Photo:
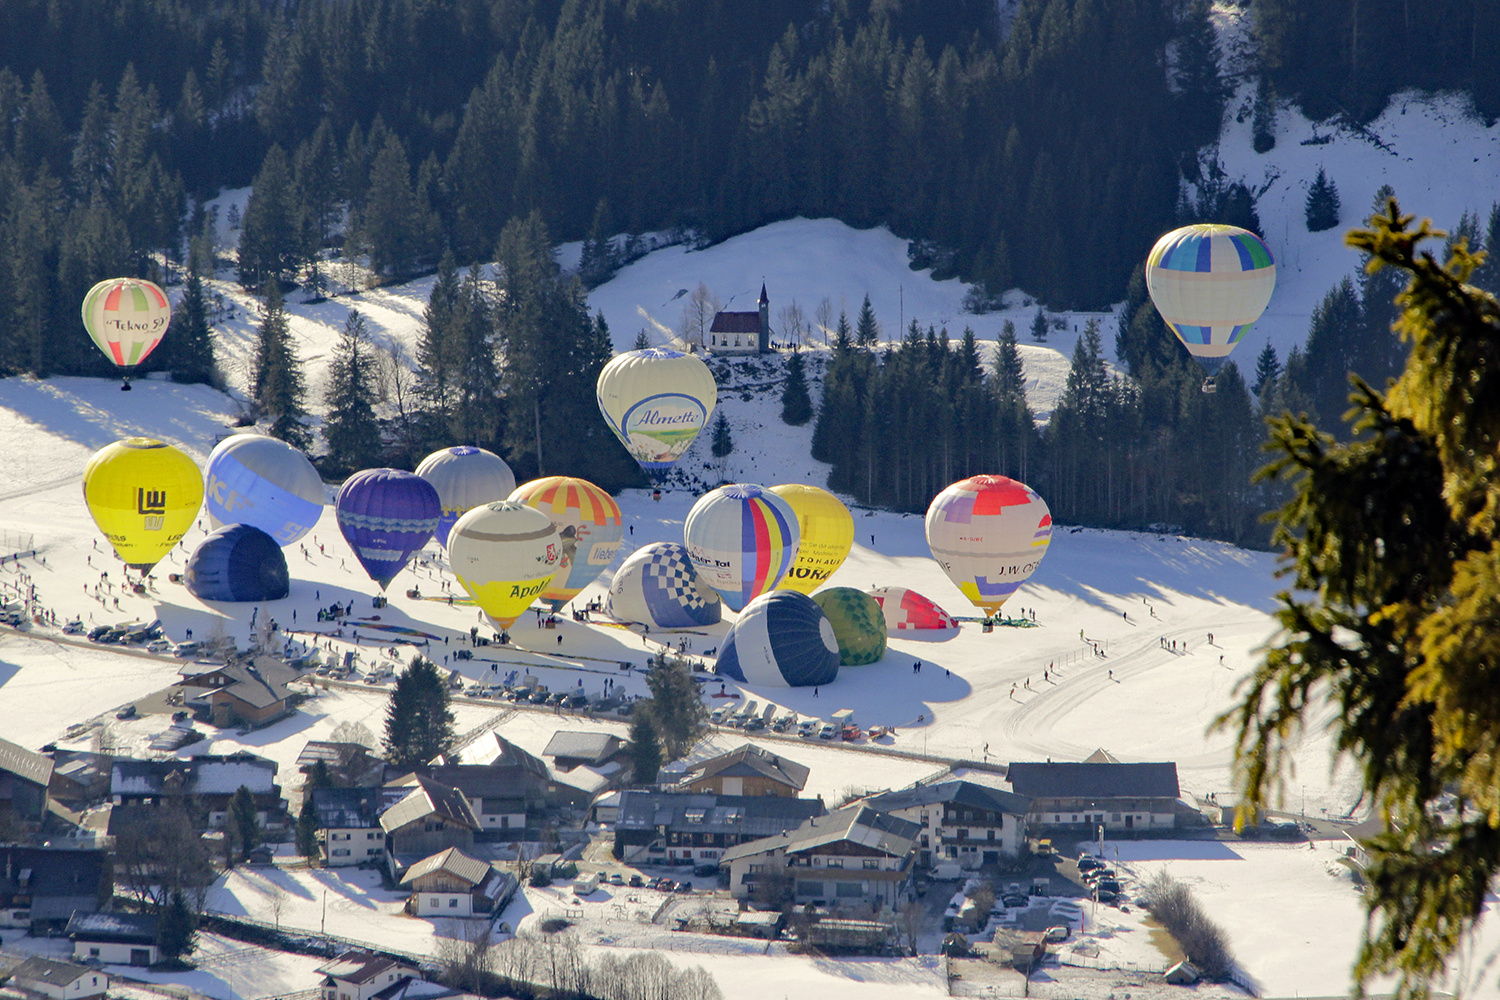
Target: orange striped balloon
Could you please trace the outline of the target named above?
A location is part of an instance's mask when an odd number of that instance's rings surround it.
[[[563,476],[550,476],[524,483],[513,491],[508,499],[521,502],[546,514],[560,533],[562,560],[556,575],[540,597],[557,609],[571,600],[612,563],[621,544],[624,529],[620,507],[606,491],[585,479]]]

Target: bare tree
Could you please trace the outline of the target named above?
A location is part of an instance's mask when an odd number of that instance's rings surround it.
[[[481,924],[464,926],[459,937],[438,939],[437,956],[444,984],[464,991],[478,992],[484,989],[495,972],[501,949],[493,947],[491,922],[486,921]]]
[[[794,300],[787,305],[781,308],[778,313],[778,323],[783,341],[800,346],[807,330],[807,321],[801,306]]]
[[[830,298],[824,297],[819,303],[816,309],[816,326],[825,344],[832,344],[835,329],[836,317]]]
[[[720,301],[706,284],[700,283],[687,299],[679,326],[679,334],[683,341],[693,350],[701,350],[705,343],[708,332],[716,315],[722,308]]]
[[[419,402],[415,373],[405,347],[400,341],[392,341],[377,355],[376,384],[380,401],[394,404],[396,437],[404,451],[413,452],[418,442],[419,431],[418,420]]]
[[[151,912],[160,912],[173,890],[181,890],[195,912],[201,912],[210,886],[215,876],[208,847],[200,837],[190,814],[183,805],[169,803],[154,808],[138,807],[143,815],[120,831],[115,837],[115,877],[120,888]]]

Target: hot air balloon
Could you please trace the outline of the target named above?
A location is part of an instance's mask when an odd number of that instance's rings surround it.
[[[485,449],[471,446],[457,446],[440,450],[427,456],[416,468],[416,474],[424,478],[436,488],[442,505],[442,512],[436,534],[438,541],[446,547],[451,528],[464,513],[482,504],[507,498],[516,487],[514,475],[506,462],[497,455]]]
[[[665,629],[695,628],[715,624],[721,620],[722,603],[715,591],[701,585],[685,547],[673,542],[659,542],[645,545],[630,555],[614,575],[605,609],[608,615],[622,621],[642,623],[652,628]]]
[[[685,452],[714,411],[717,399],[716,383],[706,364],[697,357],[668,349],[653,348],[627,352],[612,359],[600,373],[595,387],[599,409],[613,432],[648,475],[659,479]]]
[[[198,545],[189,559],[184,572],[184,583],[190,593],[202,601],[255,602],[283,599],[289,594],[289,573],[285,557],[275,539],[258,528],[243,524],[231,524],[213,531]]]
[[[899,587],[873,588],[868,594],[881,608],[888,632],[929,632],[957,630],[959,625],[949,614],[929,599],[914,591]]]
[[[837,677],[839,666],[839,650],[833,627],[824,613],[812,599],[795,591],[776,590],[759,596],[745,607],[721,644],[715,669],[718,674],[755,686],[801,687],[826,685]]]
[[[836,638],[841,666],[861,665],[875,663],[884,657],[887,646],[887,629],[880,605],[869,595],[856,589],[847,587],[824,588],[810,597],[821,608],[831,624]]]
[[[737,484],[717,488],[699,499],[689,513],[684,526],[685,544],[701,582],[716,591],[731,610],[740,611],[754,598],[775,587],[790,566],[798,549],[799,533],[796,517],[786,500],[756,485]]]
[[[171,316],[170,304],[164,291],[154,283],[143,279],[117,278],[98,282],[85,296],[82,307],[82,319],[86,329],[96,345],[113,363],[127,371],[140,363],[155,348],[167,331]],[[130,389],[128,378],[122,385],[122,389]]]
[[[1047,549],[1051,533],[1050,511],[1040,496],[1024,484],[1004,476],[980,475],[950,485],[931,502],[926,515],[926,535],[932,555],[960,591],[988,616],[993,616],[1005,602],[1033,573]]]
[[[461,517],[449,535],[449,564],[462,586],[500,629],[506,629],[541,595],[558,570],[561,557],[560,540],[556,528],[545,514],[520,502],[507,500],[480,505]]]
[[[401,470],[381,468],[361,471],[345,481],[336,498],[336,515],[341,532],[367,573],[383,590],[433,535],[441,510],[437,492],[425,479]]]
[[[289,545],[303,538],[316,524],[323,511],[326,493],[322,479],[305,455],[287,443],[272,437],[249,433],[232,435],[219,443],[210,454],[207,469],[206,509],[215,528],[236,523],[252,526],[270,535],[280,545]]]
[[[145,574],[178,543],[192,524],[204,499],[203,479],[193,460],[180,450],[158,440],[137,437],[120,440],[101,449],[88,461],[83,478],[84,499],[97,525],[126,565]]]
[[[845,560],[852,546],[854,535],[853,518],[846,506],[832,494],[818,487],[801,484],[771,486],[771,491],[785,500],[792,509],[798,522],[800,542],[797,555],[791,567],[778,585],[778,589],[789,589],[809,594],[827,581]]]
[[[1264,311],[1275,288],[1276,266],[1268,248],[1257,235],[1232,225],[1194,224],[1169,232],[1159,239],[1148,256],[1145,272],[1148,293],[1163,319],[1211,377],[1204,384],[1204,391],[1213,391],[1212,375]]]
[[[556,576],[541,597],[556,609],[571,600],[612,563],[620,546],[624,532],[619,506],[608,493],[590,482],[575,477],[553,476],[528,482],[517,488],[509,497],[542,511],[558,529],[562,556]]]

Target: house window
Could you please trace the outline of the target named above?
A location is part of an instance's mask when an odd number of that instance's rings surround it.
[[[838,882],[835,888],[835,895],[838,897],[858,897],[865,895],[864,884],[859,882]]]
[[[345,857],[350,856],[351,852],[349,848],[335,848],[332,853],[334,857]]]
[[[1121,820],[1121,813],[1114,813],[1112,821],[1118,824]]]
[[[376,832],[372,831],[366,833],[366,840],[376,840],[377,836]]]
[[[879,861],[876,859],[864,859],[863,864],[863,869],[878,869],[879,865]]]
[[[957,832],[958,839],[969,839],[969,832],[968,828],[959,828]]]
[[[89,956],[92,958],[97,958],[101,955],[99,947],[89,947]]]
[[[457,908],[458,904],[458,897],[451,897],[448,902],[449,908]]]
[[[990,841],[994,841],[996,838],[996,831],[993,829],[988,829],[987,832],[987,839]]]
[[[831,857],[826,860],[826,866],[830,868],[844,868],[844,862],[842,858],[837,858]]]

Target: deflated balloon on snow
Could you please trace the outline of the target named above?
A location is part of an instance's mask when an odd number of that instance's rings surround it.
[[[203,601],[250,602],[280,600],[289,594],[289,573],[284,553],[272,537],[258,528],[243,524],[231,524],[213,531],[195,549],[184,570],[184,583],[191,594]]]
[[[950,485],[932,501],[926,515],[926,535],[932,555],[965,597],[991,616],[1035,571],[1050,542],[1052,524],[1049,509],[1040,496],[1024,484],[1004,476],[980,475]]]
[[[447,546],[449,534],[453,526],[464,513],[482,504],[506,499],[516,488],[514,475],[507,463],[493,452],[475,446],[455,446],[429,454],[416,468],[416,473],[434,486],[439,496],[442,512],[435,534],[440,544]]]
[[[715,592],[701,585],[685,546],[670,541],[645,545],[630,555],[614,576],[606,605],[606,613],[622,621],[641,623],[653,628],[666,629],[691,628],[715,624],[721,620],[722,602]]]
[[[91,458],[82,477],[85,502],[97,526],[127,565],[145,574],[179,542],[196,517],[204,496],[202,476],[192,459],[178,449],[155,439],[127,438],[104,447]]]
[[[794,512],[799,526],[799,545],[796,557],[787,573],[777,587],[809,594],[827,582],[849,554],[854,539],[854,521],[847,507],[834,495],[818,487],[802,484],[772,486],[770,491],[785,500]]]
[[[557,573],[541,597],[558,608],[572,599],[613,562],[621,543],[624,530],[619,506],[607,492],[587,480],[563,476],[551,476],[525,483],[510,494],[509,499],[522,502],[544,513],[558,530],[561,558]]]
[[[831,624],[837,641],[840,666],[872,664],[883,658],[887,647],[887,629],[880,605],[869,595],[856,589],[847,587],[832,587],[818,591],[810,597],[823,611]]]
[[[659,475],[679,459],[709,420],[717,402],[716,382],[706,364],[699,357],[667,349],[653,348],[625,352],[608,362],[595,382],[598,407],[613,433],[648,474]]]
[[[798,549],[799,531],[795,514],[784,499],[757,485],[736,484],[718,488],[699,499],[689,513],[684,526],[685,544],[701,581],[717,592],[731,610],[740,611],[755,597],[774,588],[790,567]]]
[[[547,515],[521,502],[508,500],[481,505],[467,512],[455,525],[449,537],[449,559],[451,570],[483,611],[502,629],[509,627],[540,596],[558,571],[561,555],[558,532]]]
[[[437,492],[425,479],[401,470],[382,468],[361,471],[345,481],[336,498],[336,515],[341,532],[367,573],[383,590],[432,536],[440,515],[440,505]]]
[[[958,629],[958,623],[946,612],[931,600],[914,591],[899,587],[873,588],[868,594],[880,607],[888,632],[939,632]]]
[[[206,509],[215,528],[235,523],[253,526],[270,535],[279,545],[291,545],[306,535],[316,524],[325,506],[325,488],[319,475],[305,455],[280,439],[256,434],[235,434],[220,442],[210,454],[207,469]]]
[[[778,590],[761,595],[747,605],[726,635],[718,653],[716,668],[717,673],[754,686],[800,687],[826,685],[836,678],[839,667],[839,649],[833,626],[819,606],[810,597],[794,591]]]

